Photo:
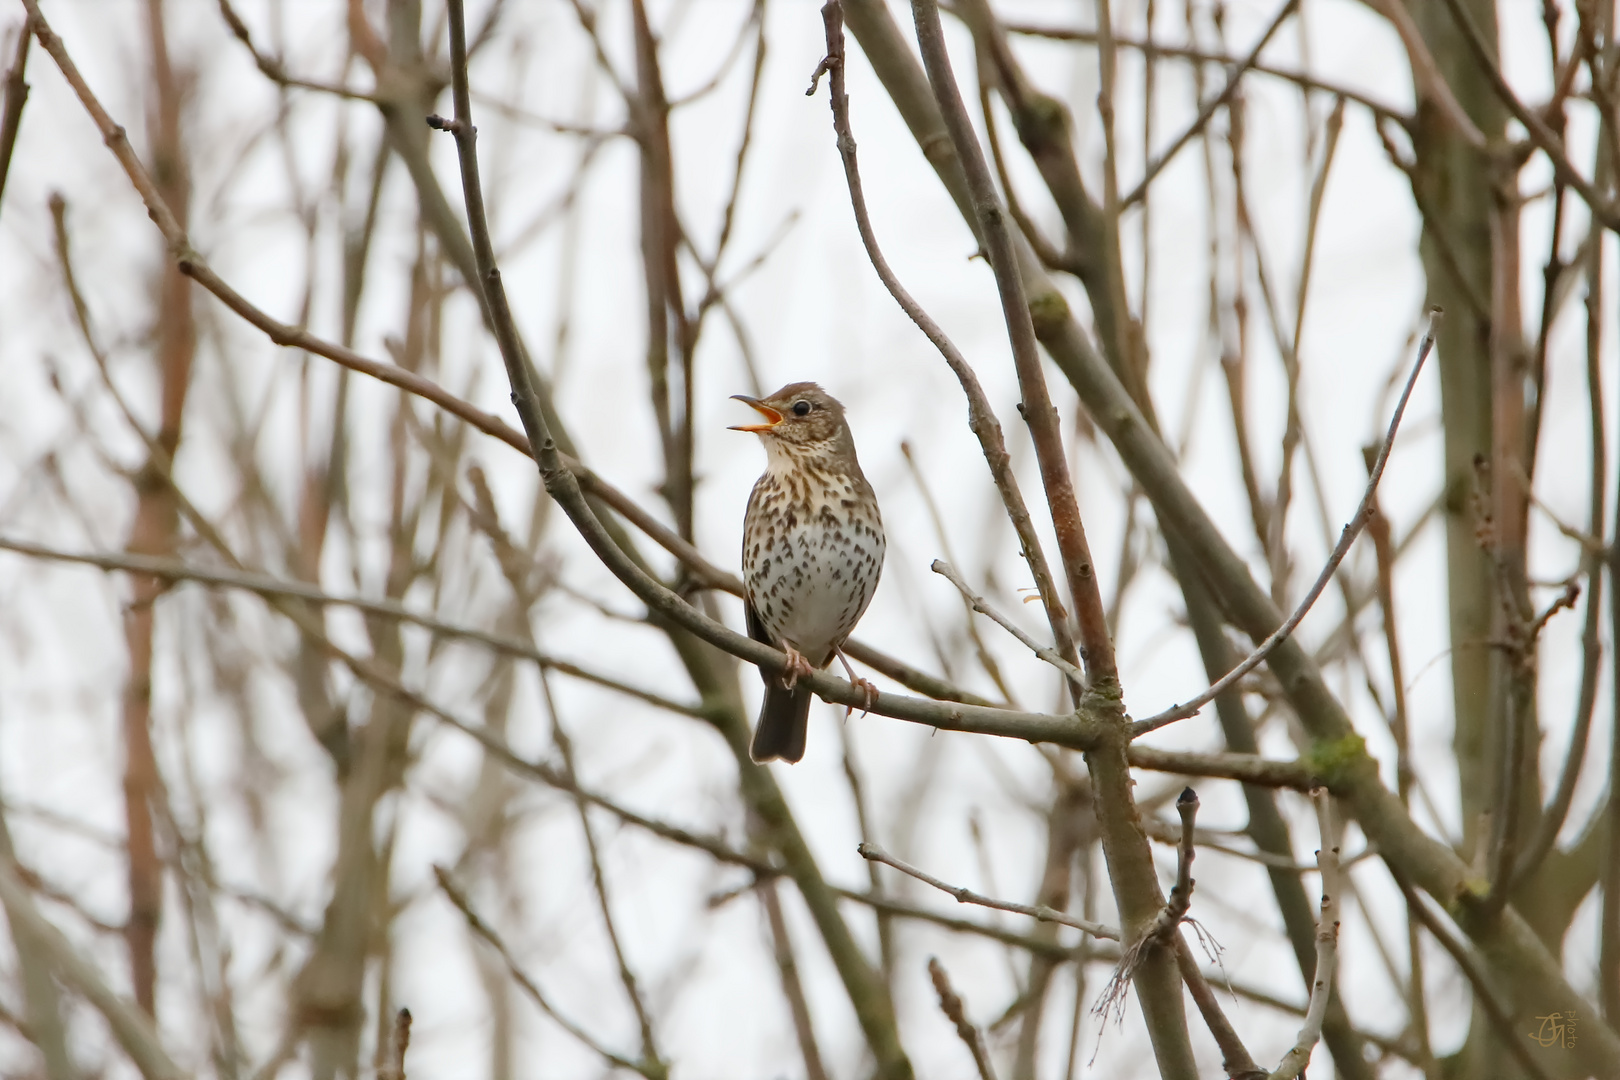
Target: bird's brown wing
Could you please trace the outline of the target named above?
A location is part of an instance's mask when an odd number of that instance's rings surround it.
[[[781,644],[769,634],[752,603],[745,601],[745,611],[747,630],[750,637],[755,640],[775,648],[780,648]],[[760,677],[768,686],[771,681],[770,677],[763,669],[759,669]]]

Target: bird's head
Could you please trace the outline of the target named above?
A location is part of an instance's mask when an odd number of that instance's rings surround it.
[[[816,451],[836,451],[853,448],[841,404],[815,383],[803,382],[788,385],[765,398],[755,398],[744,395],[733,395],[762,415],[764,423],[734,426],[730,429],[759,434],[769,447],[775,444],[785,450]]]

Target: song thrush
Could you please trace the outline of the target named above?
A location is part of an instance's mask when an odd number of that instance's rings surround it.
[[[853,439],[840,403],[814,383],[794,383],[763,399],[735,395],[764,416],[766,422],[732,428],[758,434],[767,452],[767,468],[752,490],[745,517],[742,559],[749,636],[786,651],[792,663],[782,676],[766,677],[766,693],[751,747],[752,760],[799,762],[805,751],[810,690],[797,685],[798,678],[839,658],[853,682],[875,697],[875,686],[857,678],[840,650],[876,591],[885,552],[885,538],[875,496],[858,463]]]

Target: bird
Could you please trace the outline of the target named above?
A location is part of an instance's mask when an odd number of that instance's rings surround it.
[[[767,687],[751,746],[752,760],[798,762],[804,756],[811,692],[798,678],[826,667],[835,655],[871,705],[876,699],[876,687],[855,675],[841,649],[876,592],[887,545],[876,497],[860,467],[843,406],[816,383],[791,383],[765,398],[732,395],[761,414],[764,422],[731,427],[758,435],[767,453],[766,467],[750,493],[744,521],[742,560],[747,626],[751,637],[786,652],[790,663],[778,676],[762,675]]]

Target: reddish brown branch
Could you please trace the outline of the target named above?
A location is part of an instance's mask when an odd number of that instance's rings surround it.
[[[1115,658],[1103,604],[1062,441],[1061,424],[1044,378],[1027,296],[1004,211],[956,83],[935,4],[926,0],[914,0],[913,10],[924,66],[952,141],[964,168],[968,187],[989,260],[994,271],[1022,397],[1021,410],[1032,437],[1077,621],[1081,653],[1091,685],[1114,697],[1118,694]]]
[[[1078,660],[1066,610],[1057,591],[1044,551],[1017,481],[1000,424],[975,373],[949,337],[902,285],[880,250],[865,201],[845,87],[845,45],[840,4],[833,0],[822,7],[827,53],[813,74],[809,93],[813,93],[822,73],[828,74],[834,127],[859,234],[875,271],[893,298],[943,356],[967,398],[969,426],[976,436],[1033,577],[1053,634],[1057,653],[1068,664]]]
[[[125,931],[136,1001],[148,1015],[156,1015],[156,938],[162,907],[162,868],[156,850],[152,803],[162,795],[151,737],[152,670],[155,626],[154,605],[165,586],[160,579],[136,576],[124,626],[129,673],[123,696],[122,721],[125,756],[124,792],[128,853],[129,916]],[[159,419],[154,457],[172,463],[179,445],[196,341],[189,283],[173,263],[165,262],[160,272],[154,357],[159,387]],[[169,59],[163,0],[148,0],[146,12],[155,103],[151,133],[156,191],[183,229],[189,207],[189,188],[182,131],[180,82]],[[159,463],[154,459],[135,479],[137,504],[126,547],[131,553],[164,556],[173,552],[179,519],[170,488],[155,476]]]

